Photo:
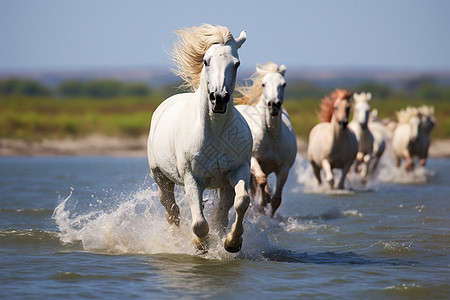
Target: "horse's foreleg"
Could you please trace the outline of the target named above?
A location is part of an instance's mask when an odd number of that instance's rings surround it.
[[[209,227],[207,222],[204,217],[203,212],[203,202],[202,195],[205,188],[201,188],[197,181],[195,180],[189,175],[184,180],[185,188],[187,196],[189,200],[190,207],[192,218],[192,229],[196,237],[194,241],[198,250],[207,250],[207,236],[209,231]]]
[[[361,168],[361,174],[360,172],[362,182],[364,183],[366,182],[369,171],[369,169],[371,158],[371,154],[365,154],[363,158]]]
[[[414,163],[410,154],[409,150],[408,149],[404,149],[402,153],[406,161],[405,165],[405,169],[408,171],[413,171],[414,169]]]
[[[315,162],[311,160],[310,162],[313,169],[313,172],[315,176],[318,181],[318,183],[320,186],[322,182],[321,179],[320,170],[321,170],[320,166],[315,163]]]
[[[235,196],[235,192],[232,186],[227,187],[219,189],[219,202],[216,208],[215,214],[216,218],[216,222],[214,224],[220,235],[224,234],[228,224],[228,214],[230,209],[233,205],[233,201]]]
[[[236,218],[234,222],[231,227],[230,231],[225,238],[224,247],[227,251],[233,253],[237,252],[241,249],[242,243],[242,235],[244,231],[243,224],[243,219],[250,202],[250,199],[248,193],[248,189],[250,174],[250,170],[247,164],[241,167],[236,173],[230,174],[229,179],[230,183],[234,188],[235,195],[234,202],[234,207],[236,211]]]
[[[323,159],[322,162],[322,167],[324,171],[326,179],[332,189],[334,188],[334,179],[332,170],[330,162],[326,159]],[[347,170],[348,172],[348,169]]]
[[[260,205],[265,206],[270,202],[270,192],[267,186],[267,174],[266,174],[262,171],[261,167],[258,162],[253,156],[251,159],[251,172],[253,177],[254,175],[256,183],[260,191],[261,197],[260,201]]]
[[[178,226],[180,221],[180,211],[178,206],[175,201],[174,192],[174,183],[169,179],[157,168],[152,170],[151,169],[152,176],[157,184],[158,188],[159,196],[161,204],[165,207],[166,211],[166,218],[169,224],[174,224]]]
[[[289,169],[289,167],[285,168],[284,168],[277,174],[276,175],[277,181],[276,186],[276,190],[271,200],[272,211],[271,214],[272,218],[274,216],[276,211],[279,207],[281,205],[282,199],[282,191],[288,177]]]
[[[352,163],[347,164],[349,165],[344,166],[344,168],[342,168],[342,173],[340,179],[338,183],[338,189],[344,190],[344,182],[347,174],[352,164]]]

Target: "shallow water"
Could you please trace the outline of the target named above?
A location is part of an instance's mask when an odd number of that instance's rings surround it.
[[[191,242],[190,216],[183,190],[178,188],[176,192],[182,215],[181,226],[175,229],[168,225],[145,158],[69,157],[37,158],[0,158],[0,298],[141,298],[206,298],[225,299],[242,297],[283,299],[292,298],[419,298],[447,298],[450,291],[450,207],[448,203],[450,192],[450,160],[431,159],[426,170],[420,169],[411,174],[396,170],[388,161],[381,165],[378,173],[364,186],[353,173],[346,184],[347,191],[331,191],[325,187],[318,187],[307,162],[300,155],[291,171],[283,196],[283,202],[274,220],[256,213],[256,207],[252,206],[246,216],[243,249],[237,254],[230,254],[223,250],[221,238],[211,233],[209,252],[197,254]],[[214,192],[207,192],[205,206],[207,219],[216,199]]]

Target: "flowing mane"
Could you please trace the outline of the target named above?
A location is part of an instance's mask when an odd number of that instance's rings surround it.
[[[408,107],[406,108],[396,112],[396,114],[398,121],[399,124],[405,124],[409,123],[410,119],[414,117],[418,116],[418,112],[417,108],[413,107]]]
[[[261,96],[263,88],[262,86],[262,82],[266,74],[270,73],[279,72],[283,72],[280,67],[276,64],[272,62],[268,62],[263,65],[257,65],[255,74],[254,72],[248,80],[252,81],[252,85],[237,86],[235,90],[243,96],[235,99],[236,104],[254,105],[253,106],[257,104]]]
[[[340,89],[336,89],[329,95],[331,96],[325,96],[322,100],[320,104],[320,111],[318,114],[318,118],[320,122],[329,122],[331,121],[334,110],[334,105],[338,99],[344,100],[343,99],[349,100],[350,98],[353,94],[353,92],[348,92],[345,90]]]
[[[178,37],[178,41],[174,44],[174,48],[170,54],[171,58],[175,63],[177,68],[173,70],[174,74],[181,77],[184,82],[182,86],[194,91],[199,87],[201,74],[203,66],[203,58],[207,50],[214,44],[219,44],[224,45],[229,41],[233,39],[233,37],[229,29],[223,26],[215,26],[208,24],[203,24],[197,27],[183,28],[174,32]]]

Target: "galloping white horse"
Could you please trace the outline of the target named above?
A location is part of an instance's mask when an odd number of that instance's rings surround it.
[[[418,108],[419,117],[420,119],[418,139],[415,144],[413,142],[411,156],[418,156],[420,160],[420,166],[424,167],[426,166],[426,162],[428,155],[428,151],[430,143],[430,134],[432,130],[435,126],[436,121],[434,115],[434,107],[426,106],[425,105]]]
[[[400,167],[403,158],[406,160],[405,169],[411,172],[414,168],[414,164],[412,158],[413,146],[417,141],[419,134],[419,129],[420,121],[419,114],[417,108],[411,107],[406,107],[408,108],[396,112],[398,124],[394,130],[392,138],[392,146],[396,162],[397,167]]]
[[[254,82],[250,85],[236,88],[244,97],[236,101],[243,104],[235,106],[242,114],[251,128],[253,140],[253,146],[251,164],[251,180],[250,191],[252,195],[256,196],[257,184],[261,197],[259,203],[265,207],[269,202],[272,208],[271,213],[273,217],[282,200],[282,191],[288,176],[289,170],[295,161],[297,150],[296,137],[287,112],[282,106],[284,98],[284,89],[286,84],[284,76],[286,69],[285,64],[278,67],[275,63],[269,62],[262,66],[258,66],[250,79]],[[276,176],[276,189],[272,199],[267,182],[267,176],[274,172]]]
[[[358,150],[358,142],[353,132],[347,127],[350,108],[350,104],[349,99],[353,93],[343,90],[337,89],[331,94],[331,98],[325,97],[321,103],[321,111],[319,117],[320,123],[315,126],[311,131],[309,136],[308,151],[308,157],[313,169],[315,177],[321,185],[320,169],[323,168],[325,173],[326,179],[332,189],[334,187],[334,178],[332,168],[338,168],[342,169],[342,174],[338,184],[338,189],[343,189],[345,177],[355,158]]]
[[[252,140],[251,131],[242,115],[235,109],[232,96],[235,86],[236,75],[239,64],[238,50],[247,38],[244,30],[236,40],[226,27],[205,24],[198,27],[186,28],[177,31],[179,40],[172,54],[178,65],[176,73],[184,79],[185,85],[192,88],[194,92],[175,95],[165,100],[155,111],[152,117],[148,145],[148,158],[152,176],[158,185],[160,200],[166,210],[167,221],[171,224],[179,224],[180,212],[174,197],[174,184],[184,186],[189,201],[192,218],[192,229],[195,235],[194,241],[199,250],[206,250],[209,226],[203,214],[202,194],[206,188],[219,189],[219,200],[216,211],[216,224],[221,232],[225,232],[228,222],[228,210],[234,205],[237,217],[224,241],[224,248],[230,252],[238,252],[242,246],[243,218],[250,201],[248,194]]]
[[[365,182],[368,172],[370,161],[372,157],[374,138],[368,126],[370,110],[370,102],[372,94],[363,92],[359,94],[355,93],[354,92],[353,97],[355,101],[353,119],[348,126],[354,133],[358,142],[358,150],[355,162],[355,170],[360,172],[362,182]]]

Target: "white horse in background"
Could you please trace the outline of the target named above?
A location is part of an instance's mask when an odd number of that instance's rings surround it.
[[[242,246],[243,219],[250,201],[248,191],[250,176],[250,164],[252,145],[251,131],[242,115],[235,109],[232,96],[235,86],[237,69],[240,64],[238,50],[247,38],[244,30],[236,40],[226,27],[205,24],[198,27],[186,28],[177,31],[178,41],[174,48],[172,55],[178,67],[175,73],[183,78],[186,86],[192,88],[193,92],[175,95],[165,100],[155,111],[152,117],[148,145],[148,158],[152,176],[158,186],[160,200],[166,211],[167,221],[171,224],[180,225],[180,212],[174,198],[174,184],[184,186],[189,202],[192,218],[192,226],[196,247],[200,250],[206,250],[209,226],[203,214],[203,201],[202,196],[205,189],[219,189],[219,201],[216,206],[215,224],[221,232],[225,232],[228,222],[228,211],[234,205],[236,212],[236,218],[224,242],[224,248],[230,252],[238,252]]]
[[[420,120],[419,115],[417,108],[411,107],[406,107],[408,108],[396,112],[398,123],[393,133],[392,140],[392,145],[393,151],[396,161],[397,167],[400,167],[402,160],[405,159],[405,169],[411,172],[414,168],[414,164],[412,158],[414,144],[418,141]]]
[[[428,151],[430,144],[430,134],[435,126],[436,122],[434,114],[434,107],[424,105],[418,108],[418,112],[420,120],[418,139],[412,146],[411,155],[414,156],[418,156],[420,160],[420,166],[424,167],[426,166],[426,162],[428,155]]]
[[[332,170],[334,168],[342,169],[342,173],[338,185],[338,189],[344,189],[344,182],[346,175],[356,156],[358,149],[358,143],[354,134],[347,126],[351,105],[349,100],[353,93],[343,90],[337,89],[331,94],[331,98],[325,97],[321,103],[321,111],[319,117],[320,123],[315,126],[311,131],[309,136],[308,151],[308,158],[312,166],[314,174],[317,179],[319,184],[321,184],[321,178],[320,171],[323,167],[325,173],[326,179],[332,189],[334,186],[334,178]]]
[[[370,114],[369,119],[368,127],[372,134],[373,138],[373,151],[372,158],[371,162],[369,166],[369,173],[373,174],[376,170],[378,166],[380,160],[382,156],[386,149],[389,138],[389,130],[378,118],[378,109],[373,109]]]
[[[264,207],[271,203],[271,216],[273,217],[282,200],[282,191],[288,177],[289,171],[295,161],[297,150],[296,136],[290,121],[289,115],[282,106],[284,98],[284,90],[286,83],[284,77],[286,69],[285,64],[278,67],[275,63],[269,62],[262,66],[258,66],[251,78],[252,82],[251,86],[242,86],[235,89],[244,96],[236,100],[240,105],[235,106],[242,114],[251,128],[253,140],[253,146],[251,164],[251,178],[250,193],[254,197],[259,188],[260,196],[259,204]],[[272,198],[266,178],[272,173],[276,174],[276,188]]]
[[[368,126],[370,110],[370,105],[369,103],[372,97],[371,93],[362,92],[361,94],[354,93],[353,97],[355,101],[354,107],[353,118],[348,126],[354,133],[358,142],[358,150],[355,161],[355,171],[360,172],[362,182],[366,182],[370,162],[372,158],[373,146],[374,138]]]

